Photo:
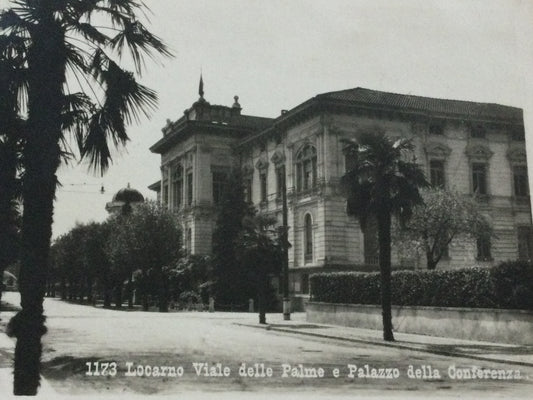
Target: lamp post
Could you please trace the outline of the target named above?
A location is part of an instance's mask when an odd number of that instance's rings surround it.
[[[283,276],[283,314],[284,320],[290,320],[290,308],[289,285],[288,256],[288,249],[289,245],[288,238],[288,219],[287,198],[286,181],[285,174],[286,172],[284,167],[283,169],[282,192],[282,221],[283,225],[282,230],[283,260],[282,270]]]

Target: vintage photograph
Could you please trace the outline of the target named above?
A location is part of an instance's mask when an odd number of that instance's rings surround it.
[[[530,398],[533,392],[533,228],[530,193],[533,159],[533,84],[533,2],[522,0],[268,0],[0,0],[0,337],[0,397],[35,395],[41,398],[334,399]]]

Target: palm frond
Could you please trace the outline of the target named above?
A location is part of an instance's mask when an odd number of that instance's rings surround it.
[[[66,60],[67,66],[72,67],[73,71],[77,70],[84,74],[88,74],[90,69],[88,64],[86,60],[86,57],[83,50],[76,46],[71,43],[66,43],[65,50]]]
[[[81,158],[88,158],[91,167],[96,171],[105,172],[110,165],[111,155],[108,144],[108,139],[109,123],[104,112],[101,108],[91,116],[85,138],[80,149]]]
[[[170,57],[172,54],[162,40],[147,30],[141,22],[131,19],[124,22],[124,26],[123,30],[110,40],[111,47],[118,52],[119,57],[122,57],[123,51],[127,47],[133,60],[135,67],[137,73],[141,73],[144,68],[144,61],[143,56],[145,55],[155,60],[155,55],[158,54]]]
[[[418,189],[428,185],[423,172],[415,162],[406,161],[406,155],[411,153],[414,147],[410,139],[402,138],[395,140],[389,139],[381,128],[373,128],[359,134],[357,139],[345,143],[345,155],[352,157],[352,168],[341,179],[341,187],[347,200],[347,213],[359,218],[362,226],[364,226],[367,218],[376,215],[381,212],[393,212],[404,218],[408,218],[414,206],[422,201]]]
[[[89,23],[85,22],[80,22],[73,20],[68,24],[69,30],[79,34],[87,40],[93,43],[100,45],[105,45],[111,40],[108,36],[101,32],[95,27]]]
[[[132,16],[134,15],[135,11],[142,7],[143,7],[143,3],[132,0],[107,0],[108,6],[110,10],[116,11]]]
[[[151,112],[157,107],[157,95],[154,91],[138,83],[135,79],[133,73],[121,69],[117,64],[110,60],[108,64],[108,69],[101,72],[100,76],[107,86],[105,90],[106,100],[105,98],[104,107],[109,114],[118,114],[129,124],[134,121],[139,122],[141,115],[149,117]]]
[[[85,93],[73,93],[65,96],[64,105],[62,115],[62,130],[65,132],[70,132],[77,143],[79,148],[83,147],[83,143],[90,117],[95,111],[96,107],[90,98]]]
[[[32,30],[32,24],[18,14],[15,9],[11,8],[0,12],[0,29],[12,32],[18,35],[22,35],[27,33]]]

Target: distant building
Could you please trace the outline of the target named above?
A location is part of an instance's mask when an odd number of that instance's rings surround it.
[[[272,119],[243,115],[237,96],[232,107],[210,104],[203,98],[203,86],[199,98],[176,122],[168,121],[161,139],[151,147],[151,151],[161,155],[161,180],[149,187],[157,192],[159,200],[176,214],[183,226],[185,246],[193,253],[209,253],[215,221],[215,207],[224,190],[226,178],[232,168],[240,168],[244,174],[247,198],[262,212],[276,216],[281,221],[281,188],[285,178],[288,195],[291,289],[293,293],[308,294],[308,275],[314,271],[354,269],[367,270],[377,268],[377,235],[370,227],[364,234],[357,221],[346,215],[345,200],[339,192],[338,183],[348,164],[343,151],[343,139],[357,137],[359,131],[374,127],[384,129],[390,136],[413,138],[416,156],[432,184],[453,189],[467,195],[478,194],[479,208],[492,222],[497,236],[491,241],[455,241],[450,245],[448,257],[439,263],[439,269],[479,265],[491,265],[506,259],[533,259],[533,235],[526,160],[525,138],[522,109],[502,105],[404,95],[358,88],[320,94]],[[395,253],[393,264],[424,268],[425,259],[402,259]]]
[[[110,214],[121,213],[133,208],[138,204],[143,203],[145,200],[142,194],[138,191],[130,187],[130,184],[128,183],[127,187],[121,189],[113,196],[112,201],[107,203],[105,208]]]

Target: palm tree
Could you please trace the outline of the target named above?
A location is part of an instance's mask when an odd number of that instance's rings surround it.
[[[28,80],[27,89],[27,125],[23,154],[23,210],[19,285],[22,309],[10,322],[10,333],[16,337],[14,394],[35,395],[38,389],[42,335],[46,332],[43,313],[43,304],[53,219],[53,203],[57,181],[56,172],[62,156],[70,151],[67,144],[67,131],[77,140],[81,158],[86,157],[92,166],[103,173],[109,165],[111,158],[109,143],[124,145],[128,140],[126,126],[147,114],[156,106],[157,98],[156,93],[135,81],[134,73],[121,68],[118,63],[126,49],[138,75],[144,67],[144,56],[171,55],[161,40],[149,32],[137,17],[146,9],[142,1],[130,0],[12,0],[13,6],[0,14],[0,28],[4,35],[24,39],[27,43],[26,67]]]
[[[347,213],[358,218],[364,231],[367,220],[372,217],[377,222],[379,249],[379,261],[381,280],[381,297],[383,324],[383,335],[385,341],[394,341],[392,322],[391,303],[391,219],[394,214],[402,221],[406,220],[411,214],[414,205],[421,203],[422,199],[418,189],[427,185],[424,174],[415,161],[408,161],[409,153],[413,152],[413,145],[411,141],[406,139],[393,140],[387,137],[381,128],[362,132],[358,138],[347,143],[345,155],[351,159],[351,167],[341,179],[341,184],[347,198]]]

